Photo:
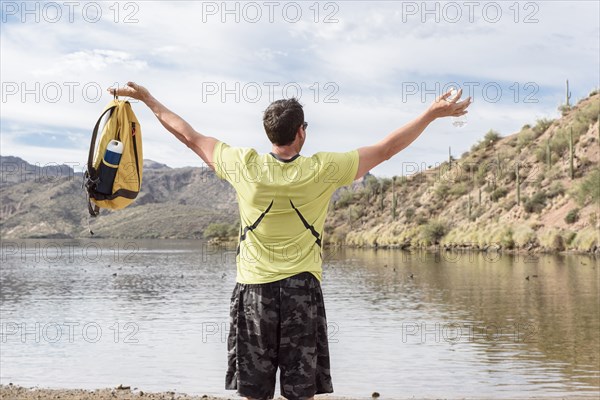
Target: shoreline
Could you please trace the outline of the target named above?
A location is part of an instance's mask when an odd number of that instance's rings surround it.
[[[573,255],[586,256],[592,258],[600,258],[600,244],[588,250],[571,249],[557,250],[538,245],[530,244],[524,247],[518,247],[508,248],[499,243],[490,243],[483,245],[460,243],[445,243],[433,245],[415,245],[409,242],[394,244],[368,244],[360,245],[329,242],[325,242],[322,247],[336,249],[342,248],[372,250],[398,250],[406,252],[423,251],[431,253],[448,252],[463,253],[467,252],[478,253],[494,253],[515,255],[532,254],[555,255]],[[133,238],[105,237],[98,235],[90,239],[108,241],[129,241],[133,240],[148,241],[156,240],[179,241],[204,241],[208,246],[230,250],[235,250],[238,244],[237,238],[223,239],[176,238],[145,238],[141,237]],[[65,237],[56,237],[51,236],[42,236],[19,238],[0,238],[1,241],[57,240],[87,240],[91,238],[63,236]]]
[[[158,400],[232,400],[243,399],[232,391],[232,397],[222,397],[207,395],[189,395],[172,391],[156,392],[148,392],[120,385],[115,388],[94,389],[90,390],[82,389],[55,389],[32,387],[27,388],[10,383],[6,385],[0,385],[0,399],[5,400],[89,400],[137,400],[141,399]],[[587,400],[598,399],[593,396],[579,396],[575,394],[566,396],[562,395],[553,396],[515,397],[510,400],[540,400],[544,399],[579,400]],[[376,396],[368,397],[340,397],[326,394],[316,396],[316,400],[347,400],[388,399],[402,399],[395,397]],[[411,396],[404,399],[419,400],[426,400],[428,399]],[[497,398],[491,397],[478,397],[477,400],[492,400]],[[286,400],[280,396],[273,400]],[[435,397],[436,400],[441,400],[446,398]],[[459,396],[454,399],[467,399]]]

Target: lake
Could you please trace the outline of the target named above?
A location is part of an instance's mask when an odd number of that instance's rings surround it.
[[[375,390],[384,398],[449,398],[480,397],[503,399],[521,397],[597,396],[600,389],[600,332],[599,260],[581,255],[504,255],[476,253],[435,253],[341,248],[326,250],[322,285],[328,318],[332,377],[336,396],[370,397]],[[1,358],[0,383],[42,387],[87,388],[114,387],[122,384],[148,391],[172,390],[185,393],[234,396],[234,392],[224,390],[229,301],[235,282],[235,251],[208,247],[203,241],[163,240],[97,240],[3,240],[0,280]]]

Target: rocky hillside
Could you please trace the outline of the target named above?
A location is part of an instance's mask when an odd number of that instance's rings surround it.
[[[355,246],[416,247],[439,245],[448,248],[493,248],[507,250],[519,249],[560,251],[574,250],[600,253],[600,136],[598,118],[600,111],[600,94],[593,93],[573,107],[563,108],[563,116],[556,120],[541,119],[534,124],[525,124],[519,132],[502,138],[493,130],[459,158],[450,157],[447,161],[411,176],[379,180],[371,176],[362,183],[340,193],[328,218],[327,238],[330,242]]]

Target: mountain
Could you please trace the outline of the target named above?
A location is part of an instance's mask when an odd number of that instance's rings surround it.
[[[82,184],[82,175],[69,170],[62,169],[63,174],[54,175],[38,173],[35,166],[15,157],[2,157],[2,171],[12,171],[16,161],[24,171],[36,171],[37,174],[25,175],[9,174],[1,191],[0,226],[2,239],[15,238],[48,237],[83,238],[90,236],[88,229],[88,219],[96,237],[132,238],[200,238],[207,225],[218,222],[233,224],[237,223],[237,206],[235,202],[235,193],[228,183],[217,178],[212,170],[192,167],[174,168],[149,160],[144,160],[144,172],[142,190],[135,202],[127,208],[117,211],[102,210],[97,218],[88,218],[87,201]]]
[[[18,157],[10,156],[0,156],[0,188],[18,183],[47,179],[47,180],[58,179],[62,177],[73,177],[82,174],[77,174],[70,166],[63,164],[49,164],[43,166],[30,164]]]

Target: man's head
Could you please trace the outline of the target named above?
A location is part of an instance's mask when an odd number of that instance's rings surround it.
[[[299,129],[304,124],[304,115],[302,106],[295,98],[273,101],[265,111],[263,117],[263,125],[267,135],[270,140],[274,145],[282,146],[290,145],[296,139],[296,135]],[[303,145],[304,138],[301,140]]]

